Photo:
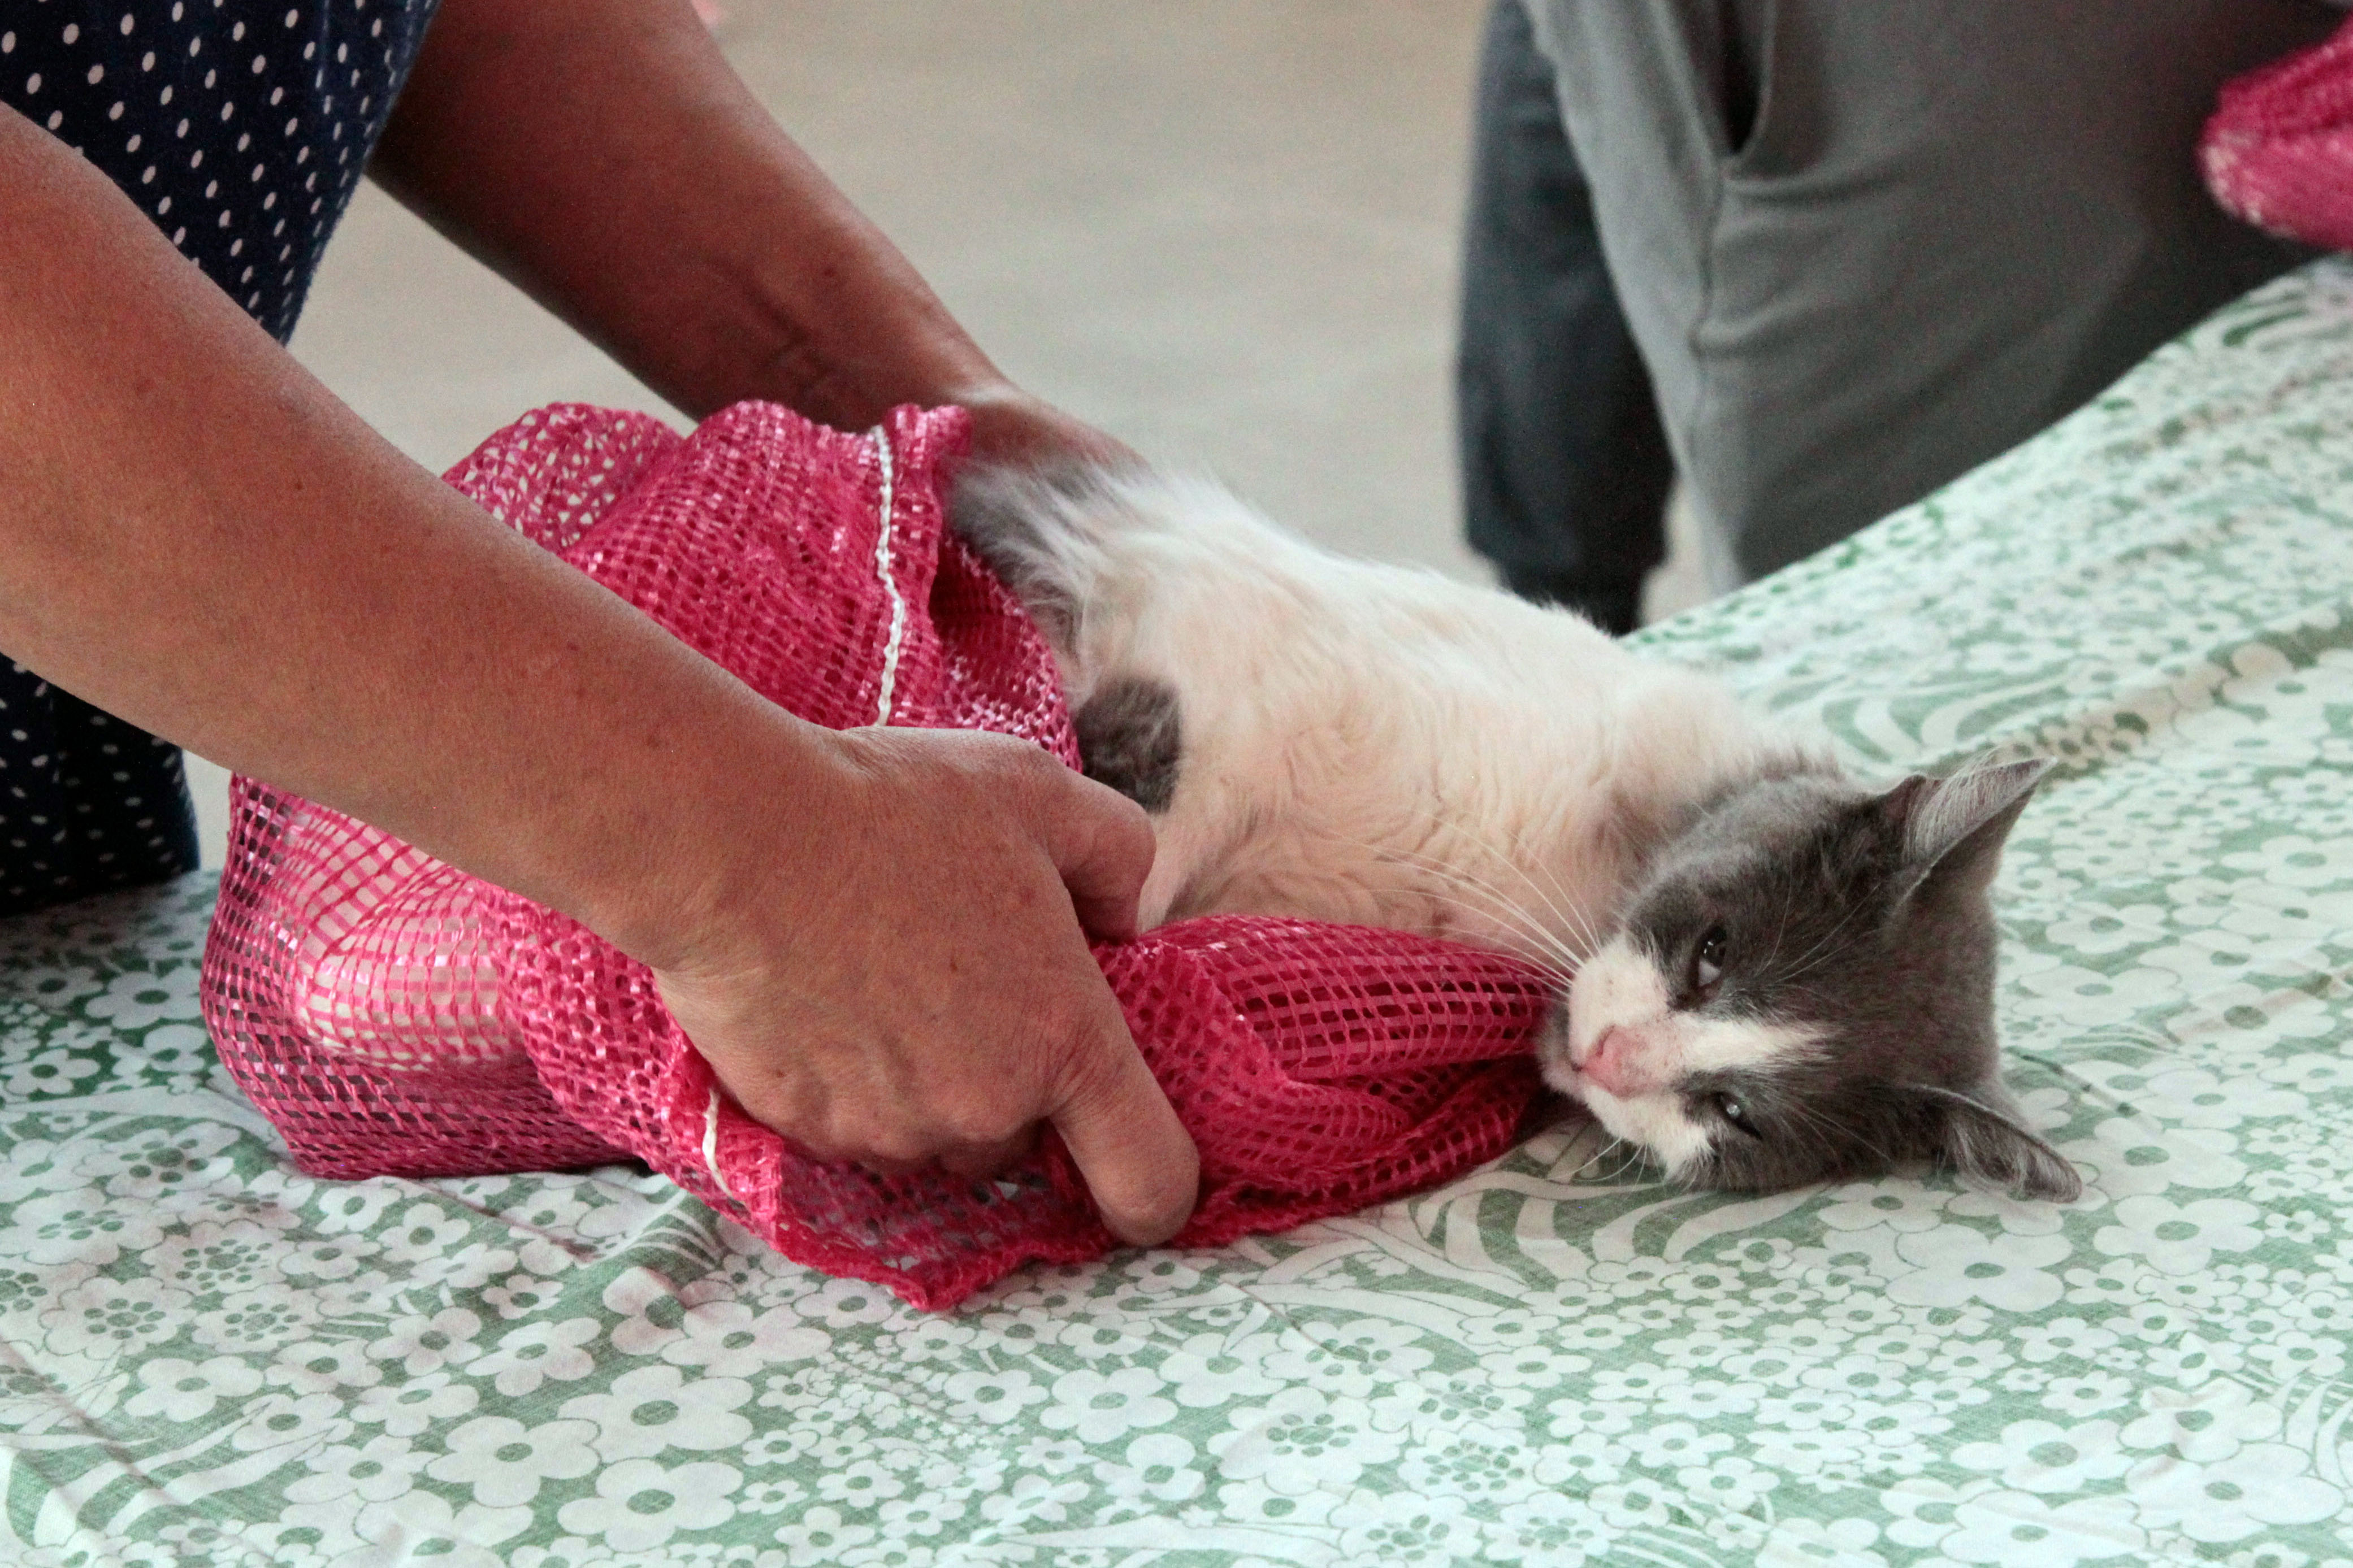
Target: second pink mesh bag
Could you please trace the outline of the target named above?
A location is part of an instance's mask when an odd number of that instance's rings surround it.
[[[2226,85],[2200,141],[2200,160],[2210,188],[2226,210],[2272,233],[2335,249],[2353,249],[2353,22],[2349,22],[2325,43],[2239,77]]]
[[[1113,1248],[1066,1155],[1052,1140],[1013,1177],[979,1184],[934,1173],[887,1178],[813,1160],[736,1110],[659,1001],[647,971],[574,921],[463,874],[352,818],[242,778],[235,785],[231,851],[205,963],[204,1012],[226,1063],[310,1172],[336,1177],[488,1173],[640,1159],[802,1263],[888,1285],[919,1306],[944,1308],[1028,1261],[1081,1261]],[[774,405],[739,405],[682,438],[649,416],[568,405],[539,411],[498,434],[448,475],[449,482],[793,712],[833,728],[878,723],[986,729],[1025,737],[1075,763],[1075,745],[1049,649],[1017,602],[943,527],[941,479],[964,440],[960,412],[902,409],[865,437],[825,430]],[[1398,933],[1275,920],[1219,917],[1166,927],[1097,953],[1141,1047],[1203,1153],[1203,1198],[1177,1244],[1205,1247],[1368,1205],[1439,1182],[1504,1150],[1538,1090],[1527,1045],[1546,1005],[1547,980],[1513,960]]]

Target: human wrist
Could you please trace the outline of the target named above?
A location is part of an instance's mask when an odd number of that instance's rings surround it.
[[[929,407],[1011,390],[1010,384],[889,240],[828,188],[825,217],[807,219],[810,229],[734,272],[724,286],[731,297],[690,317],[687,342],[703,336],[695,327],[732,321],[739,326],[707,341],[712,358],[693,413],[703,414],[750,396],[777,402],[819,422],[851,430],[870,428],[893,407],[910,403]]]
[[[708,726],[702,746],[634,782],[641,805],[623,818],[637,828],[607,854],[582,858],[577,890],[565,904],[586,925],[626,953],[658,971],[727,969],[749,938],[741,912],[772,901],[839,837],[830,825],[846,822],[859,795],[859,768],[841,743],[844,737],[771,708],[753,721]]]

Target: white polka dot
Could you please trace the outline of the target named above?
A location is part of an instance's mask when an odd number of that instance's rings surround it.
[[[119,121],[121,117],[124,110],[124,104],[118,100],[110,107],[108,117],[110,121]]]
[[[35,72],[28,77],[26,89],[28,95],[37,94],[40,89],[42,79],[40,73]]]
[[[220,117],[221,121],[226,121],[232,118],[236,106],[234,102],[225,102],[222,107]]]
[[[135,153],[139,149],[143,139],[142,134],[135,133],[126,142],[125,150],[126,153]]]
[[[156,172],[155,166],[150,164],[141,173],[141,184],[153,184]]]
[[[5,33],[0,33],[0,55],[12,53],[16,46],[16,35],[12,30]]]
[[[94,65],[90,68],[86,77],[86,81],[91,85],[95,85],[102,79],[104,75],[104,67],[100,65]]]
[[[124,36],[129,36],[133,32],[135,24],[133,16],[127,12],[121,17],[120,23],[120,32]]]
[[[253,58],[250,68],[252,73],[259,74],[266,68],[266,57],[258,55]]]
[[[231,37],[233,41],[241,41],[246,35],[246,26],[242,21],[238,21],[232,26]]]
[[[297,25],[299,18],[299,10],[290,9],[285,16],[283,25],[290,29]]]
[[[60,127],[63,118],[62,110],[51,111],[46,122],[47,129],[55,132]]]
[[[152,71],[155,64],[156,55],[152,50],[145,53],[142,58],[141,67],[142,72]]]
[[[79,29],[78,24],[67,24],[62,32],[62,41],[68,45],[71,45],[77,42],[79,33]]]

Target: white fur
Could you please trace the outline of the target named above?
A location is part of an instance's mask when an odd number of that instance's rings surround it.
[[[1255,912],[1373,924],[1453,938],[1571,968],[1592,951],[1673,810],[1753,769],[1766,739],[1722,687],[1691,671],[1635,658],[1580,618],[1419,571],[1342,560],[1281,531],[1217,485],[1139,476],[1064,508],[1033,566],[1083,607],[1060,657],[1073,707],[1106,680],[1134,676],[1167,682],[1179,696],[1184,757],[1142,903],[1145,924],[1212,912]]]

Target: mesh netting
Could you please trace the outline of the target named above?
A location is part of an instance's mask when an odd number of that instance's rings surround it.
[[[2224,208],[2271,233],[2336,249],[2353,248],[2353,21],[2326,42],[2236,79],[2225,86],[2200,142],[2200,159],[2208,184]]]
[[[311,803],[239,778],[228,862],[205,962],[204,1011],[226,1063],[308,1171],[330,1176],[454,1174],[641,1159],[805,1264],[887,1284],[919,1305],[946,1306],[1027,1261],[1079,1261],[1113,1247],[1066,1154],[1053,1140],[1011,1177],[976,1184],[936,1173],[892,1177],[813,1160],[736,1110],[659,1001],[649,972],[572,921],[449,868],[391,837]],[[1047,647],[1009,594],[942,526],[939,476],[963,441],[963,415],[903,409],[867,437],[828,431],[771,405],[742,405],[683,438],[645,416],[557,405],[504,429],[450,473],[449,482],[790,710],[830,728],[876,723],[987,729],[1030,739],[1074,764],[1075,742]],[[1547,982],[1513,960],[1398,933],[1276,920],[1219,917],[1166,927],[1096,953],[1143,1050],[1203,1154],[1202,1201],[1177,1244],[1208,1246],[1367,1205],[1441,1180],[1507,1147],[1537,1089],[1527,1046],[1546,1005]]]

